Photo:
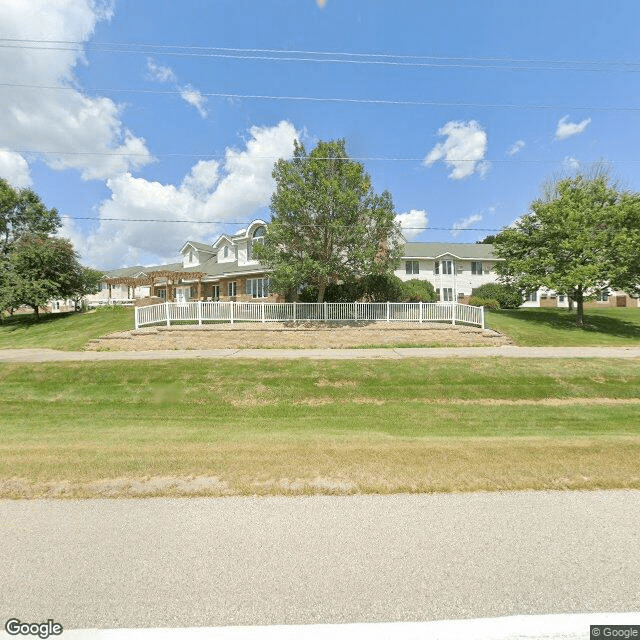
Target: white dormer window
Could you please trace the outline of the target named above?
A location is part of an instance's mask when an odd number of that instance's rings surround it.
[[[191,264],[194,260],[194,254],[193,250],[190,250],[189,253],[188,260]]]
[[[223,257],[226,258],[228,257],[229,253],[229,249],[228,245],[225,245],[223,249]]]
[[[266,231],[265,226],[260,226],[255,229],[252,237],[247,244],[247,260],[253,260],[253,246],[258,243],[263,244],[265,239]]]

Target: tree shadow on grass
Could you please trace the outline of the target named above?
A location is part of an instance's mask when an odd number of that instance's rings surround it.
[[[584,326],[576,326],[576,313],[560,309],[524,309],[502,310],[493,313],[519,320],[522,320],[551,328],[591,334],[600,334],[626,338],[640,341],[640,313],[635,309],[623,310],[624,313],[633,314],[633,319],[627,320],[606,315],[597,309],[584,309]]]
[[[40,313],[40,318],[38,321],[34,313],[26,313],[16,314],[12,316],[5,316],[0,323],[0,330],[10,332],[28,328],[33,326],[34,327],[46,326],[62,319],[73,315],[77,315],[77,312],[62,312],[58,313]]]

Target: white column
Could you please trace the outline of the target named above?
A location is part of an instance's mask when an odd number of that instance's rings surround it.
[[[294,324],[297,320],[297,303],[295,300],[293,303],[293,318]]]
[[[230,306],[230,323],[233,324],[234,324],[234,302],[232,301],[229,302]]]
[[[323,305],[324,309],[324,321],[327,322],[328,318],[328,306],[326,300]]]
[[[261,319],[262,323],[265,323],[265,314],[264,303],[264,299],[261,303]]]
[[[390,303],[391,302],[387,301],[386,306],[386,322],[389,322],[390,320]]]
[[[198,302],[198,325],[202,325],[202,302],[200,299]]]
[[[170,326],[170,320],[169,307],[169,303],[165,301],[166,324],[168,326]]]
[[[457,302],[455,301],[453,302],[452,303],[452,325],[456,325],[456,312]]]
[[[421,301],[419,301],[419,323],[422,323],[423,319],[423,302]]]

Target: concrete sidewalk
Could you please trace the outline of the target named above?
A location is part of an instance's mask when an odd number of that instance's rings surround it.
[[[232,349],[186,350],[130,351],[84,351],[80,352],[60,351],[49,349],[12,349],[0,350],[0,362],[26,363],[46,362],[140,360],[251,358],[266,359],[391,359],[414,358],[466,358],[489,357],[529,358],[640,358],[640,347],[528,347],[503,346],[497,347],[419,348],[332,349]]]

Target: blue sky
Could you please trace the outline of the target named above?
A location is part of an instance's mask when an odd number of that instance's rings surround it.
[[[526,212],[542,182],[562,173],[590,170],[593,162],[605,162],[624,187],[640,191],[640,132],[638,31],[640,4],[634,0],[591,1],[411,0],[184,0],[180,3],[161,0],[0,0],[0,175],[17,186],[30,186],[65,217],[62,233],[72,239],[85,264],[105,268],[172,261],[185,240],[212,241],[222,232],[234,231],[256,217],[268,218],[274,160],[291,155],[294,137],[311,149],[319,139],[345,138],[350,156],[362,158],[377,191],[389,189],[404,227],[433,227],[405,230],[408,240],[474,242]]]

